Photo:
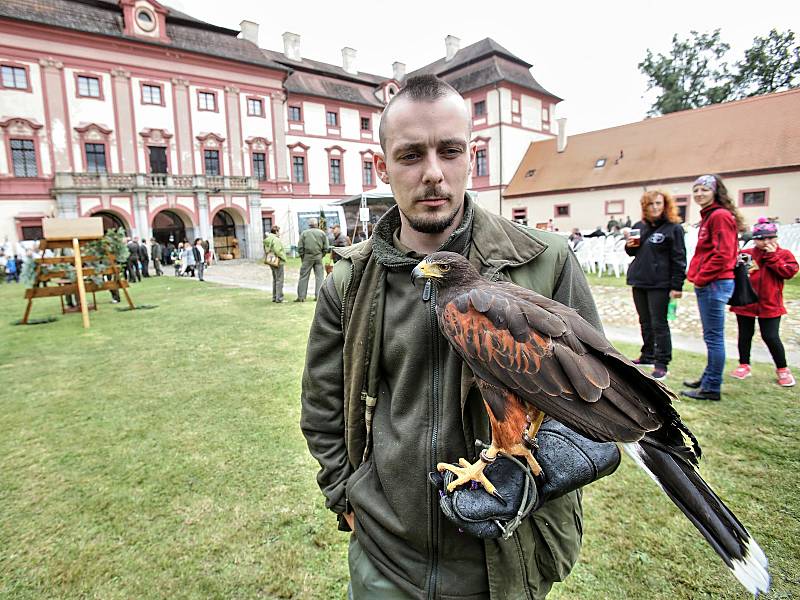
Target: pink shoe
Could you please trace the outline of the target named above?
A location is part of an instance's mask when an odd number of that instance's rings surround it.
[[[796,385],[796,381],[788,367],[787,368],[777,369],[776,371],[778,384],[784,387],[792,387]]]
[[[729,374],[730,376],[741,380],[751,376],[751,368],[749,364],[741,364]]]

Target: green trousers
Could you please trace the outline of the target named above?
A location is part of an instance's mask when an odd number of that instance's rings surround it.
[[[382,575],[375,567],[356,539],[355,535],[351,535],[349,546],[348,560],[350,575],[350,583],[348,591],[348,600],[410,600],[410,596]]]

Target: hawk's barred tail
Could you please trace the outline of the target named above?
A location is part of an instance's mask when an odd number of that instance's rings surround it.
[[[769,590],[770,582],[767,559],[763,551],[735,516],[702,478],[695,468],[687,461],[658,442],[645,436],[639,443],[627,443],[621,444],[626,452],[640,467],[644,469],[695,526],[718,554],[742,585],[756,596]]]

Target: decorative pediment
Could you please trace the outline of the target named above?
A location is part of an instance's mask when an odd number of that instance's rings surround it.
[[[105,140],[113,131],[95,123],[90,123],[84,125],[76,126],[75,131],[80,135],[82,139],[87,141],[98,140]]]
[[[301,152],[306,152],[310,147],[298,141],[299,142],[293,143],[295,144],[288,145],[288,147],[290,151]]]
[[[35,122],[35,121],[19,117],[12,117],[0,122],[0,128],[4,129],[7,135],[34,135],[35,131],[41,129],[42,125]]]
[[[324,149],[332,156],[341,156],[345,153],[345,149],[340,146],[336,145]]]
[[[204,146],[209,148],[220,147],[225,140],[225,139],[215,133],[211,132],[196,136],[196,139],[204,145]]]
[[[250,137],[245,140],[248,145],[251,149],[251,151],[266,151],[269,146],[272,145],[270,141],[263,137]]]
[[[167,143],[170,138],[174,136],[164,129],[147,128],[140,132],[140,134],[145,140],[151,143]]]

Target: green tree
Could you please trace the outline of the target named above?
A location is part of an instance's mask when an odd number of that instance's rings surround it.
[[[672,40],[672,48],[668,55],[654,53],[648,48],[646,58],[638,65],[641,72],[648,77],[648,91],[657,88],[662,90],[647,114],[657,115],[699,107],[728,100],[731,94],[731,86],[727,64],[722,60],[731,46],[720,40],[720,30],[716,29],[710,34],[691,31],[689,39],[680,39],[676,33]]]
[[[800,86],[800,45],[796,44],[794,31],[780,32],[773,28],[766,37],[755,37],[751,48],[745,51],[743,60],[736,63],[736,71],[731,80],[737,98],[759,95],[780,91]]]

